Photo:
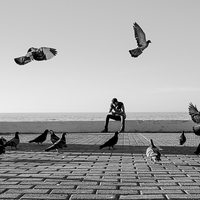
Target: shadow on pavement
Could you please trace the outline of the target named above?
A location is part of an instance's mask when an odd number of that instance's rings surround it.
[[[146,154],[146,150],[148,146],[142,146],[122,145],[116,145],[113,150],[111,147],[110,151],[108,147],[107,147],[100,150],[99,147],[101,145],[93,144],[95,145],[81,144],[67,144],[67,147],[60,150],[58,151],[63,152],[73,152],[79,154],[87,153],[88,154],[95,153],[95,155],[100,154],[98,155],[102,155],[102,153],[111,153],[112,155],[123,154],[124,157],[125,155],[126,154],[137,154]],[[161,150],[161,154],[168,155],[195,155],[194,152],[195,151],[197,147],[191,146],[193,147],[187,146],[160,146]],[[39,145],[35,143],[30,144],[28,143],[20,143],[17,149],[8,147],[6,147],[6,152],[45,152],[45,149],[52,145],[48,143],[45,143],[41,145]],[[55,152],[57,151],[53,150],[48,152],[48,153]]]

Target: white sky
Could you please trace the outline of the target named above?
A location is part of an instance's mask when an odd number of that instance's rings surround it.
[[[1,95],[0,112],[107,112],[111,100],[114,96],[124,103],[127,112],[162,112],[166,111],[175,112],[180,111],[187,112],[190,100],[200,108],[200,60],[199,47],[200,43],[199,12],[200,4],[199,0],[110,0],[1,0],[0,15],[1,35],[0,39],[1,49],[0,72]],[[50,60],[41,62],[34,61],[23,66],[17,65],[13,59],[26,54],[29,47],[42,47],[43,46],[55,48],[59,51],[57,56]],[[132,58],[128,51],[136,47],[136,43],[132,26],[134,22],[138,23],[152,42],[142,55],[137,58]]]

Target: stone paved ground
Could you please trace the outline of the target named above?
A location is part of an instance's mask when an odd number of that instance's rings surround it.
[[[20,135],[21,142],[17,150],[7,147],[6,153],[0,156],[0,199],[29,199],[65,199],[69,200],[86,199],[113,199],[117,200],[146,199],[200,199],[200,157],[193,154],[200,139],[192,133],[186,133],[187,141],[183,147],[178,144],[178,138],[180,134],[174,133],[120,133],[119,137],[119,141],[114,150],[103,149],[99,150],[99,145],[111,137],[114,133],[86,133],[82,134],[75,133],[66,135],[68,147],[58,154],[55,152],[43,152],[50,144],[49,136],[43,145],[31,144],[27,142],[37,136],[34,134],[24,134]],[[162,160],[159,164],[155,164],[146,158],[145,151],[149,144],[148,138],[153,138],[155,144],[160,147],[162,155]],[[7,139],[12,138],[14,135],[2,135]]]

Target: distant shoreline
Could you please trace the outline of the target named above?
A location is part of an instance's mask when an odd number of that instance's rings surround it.
[[[106,112],[86,113],[81,112],[79,113],[0,113],[0,122],[58,122],[77,121],[105,121],[105,120],[107,114]],[[191,118],[187,112],[143,112],[137,113],[139,112],[127,112],[127,118],[126,120],[174,120],[191,120]]]
[[[17,131],[21,133],[39,133],[44,132],[45,129],[51,129],[57,132],[81,133],[99,133],[104,127],[104,121],[36,121],[31,122],[0,122],[0,134],[7,133],[13,133]],[[193,132],[192,127],[196,124],[190,120],[126,120],[125,132],[132,132],[139,133],[137,132],[146,133],[173,133],[182,132],[183,130],[186,132]],[[109,132],[114,132],[120,130],[120,122],[116,121],[110,121],[109,126]]]

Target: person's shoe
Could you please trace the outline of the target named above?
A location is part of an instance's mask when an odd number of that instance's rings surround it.
[[[107,133],[108,131],[109,130],[105,129],[100,132],[102,133]]]

